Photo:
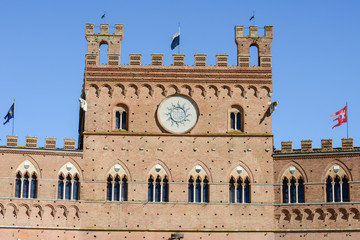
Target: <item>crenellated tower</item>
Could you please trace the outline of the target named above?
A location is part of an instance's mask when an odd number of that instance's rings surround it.
[[[123,24],[115,24],[115,33],[109,33],[109,24],[100,24],[100,33],[94,33],[94,24],[88,23],[86,25],[86,37],[88,44],[87,43],[86,65],[99,65],[100,46],[104,44],[108,44],[108,65],[120,65],[120,61],[121,45],[123,38]]]
[[[238,66],[243,67],[250,67],[250,47],[255,46],[258,48],[258,58],[259,56],[258,62],[260,67],[272,67],[271,45],[273,37],[273,26],[264,26],[265,32],[265,36],[259,36],[258,31],[258,26],[250,26],[250,33],[248,37],[244,35],[244,25],[239,25],[235,27],[235,41],[237,45],[237,58]]]

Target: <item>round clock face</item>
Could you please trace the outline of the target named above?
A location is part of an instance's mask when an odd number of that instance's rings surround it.
[[[198,108],[195,102],[190,98],[186,96],[182,95],[174,95],[164,99],[161,103],[158,109],[157,116],[159,122],[164,129],[169,132],[174,133],[185,133],[191,130],[195,125],[197,121],[198,117]]]

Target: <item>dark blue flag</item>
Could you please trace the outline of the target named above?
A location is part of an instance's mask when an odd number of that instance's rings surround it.
[[[178,32],[174,34],[171,38],[172,38],[171,49],[172,50],[177,46],[180,44],[180,27],[178,31]]]
[[[104,19],[105,17],[105,11],[104,13],[101,17],[101,19]]]
[[[7,114],[4,118],[6,121],[3,123],[4,125],[9,122],[10,119],[14,118],[14,103],[13,103],[9,110]]]
[[[254,15],[249,19],[250,22],[253,18],[254,20],[255,15]]]

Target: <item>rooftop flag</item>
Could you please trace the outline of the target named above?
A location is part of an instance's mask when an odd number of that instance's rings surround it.
[[[105,11],[104,13],[101,17],[101,19],[104,19],[105,17]]]
[[[180,45],[180,25],[179,28],[178,32],[175,33],[171,38],[172,38],[171,49],[172,50],[179,45]]]
[[[332,121],[334,121],[338,120],[338,123],[331,128],[334,128],[339,126],[343,123],[347,122],[347,106],[346,106],[337,112],[331,115],[331,117],[338,115],[340,116]]]
[[[9,122],[10,119],[14,118],[14,102],[8,111],[7,115],[3,118],[6,120],[3,124],[4,125]]]

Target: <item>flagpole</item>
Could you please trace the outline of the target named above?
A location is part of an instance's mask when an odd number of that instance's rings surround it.
[[[180,43],[181,39],[179,39],[178,53],[179,55],[180,53]],[[180,21],[179,23],[179,33],[180,35]],[[179,36],[179,37],[180,37],[181,36]]]
[[[13,119],[12,131],[12,135],[14,135],[14,128],[15,114],[15,97],[14,100],[14,106]]]
[[[348,104],[346,101],[346,116],[347,120],[346,118],[347,122],[346,120],[347,124],[347,138],[349,138],[348,133],[348,129],[349,115]]]
[[[255,11],[253,11],[254,21],[254,25],[256,26],[255,13]]]

